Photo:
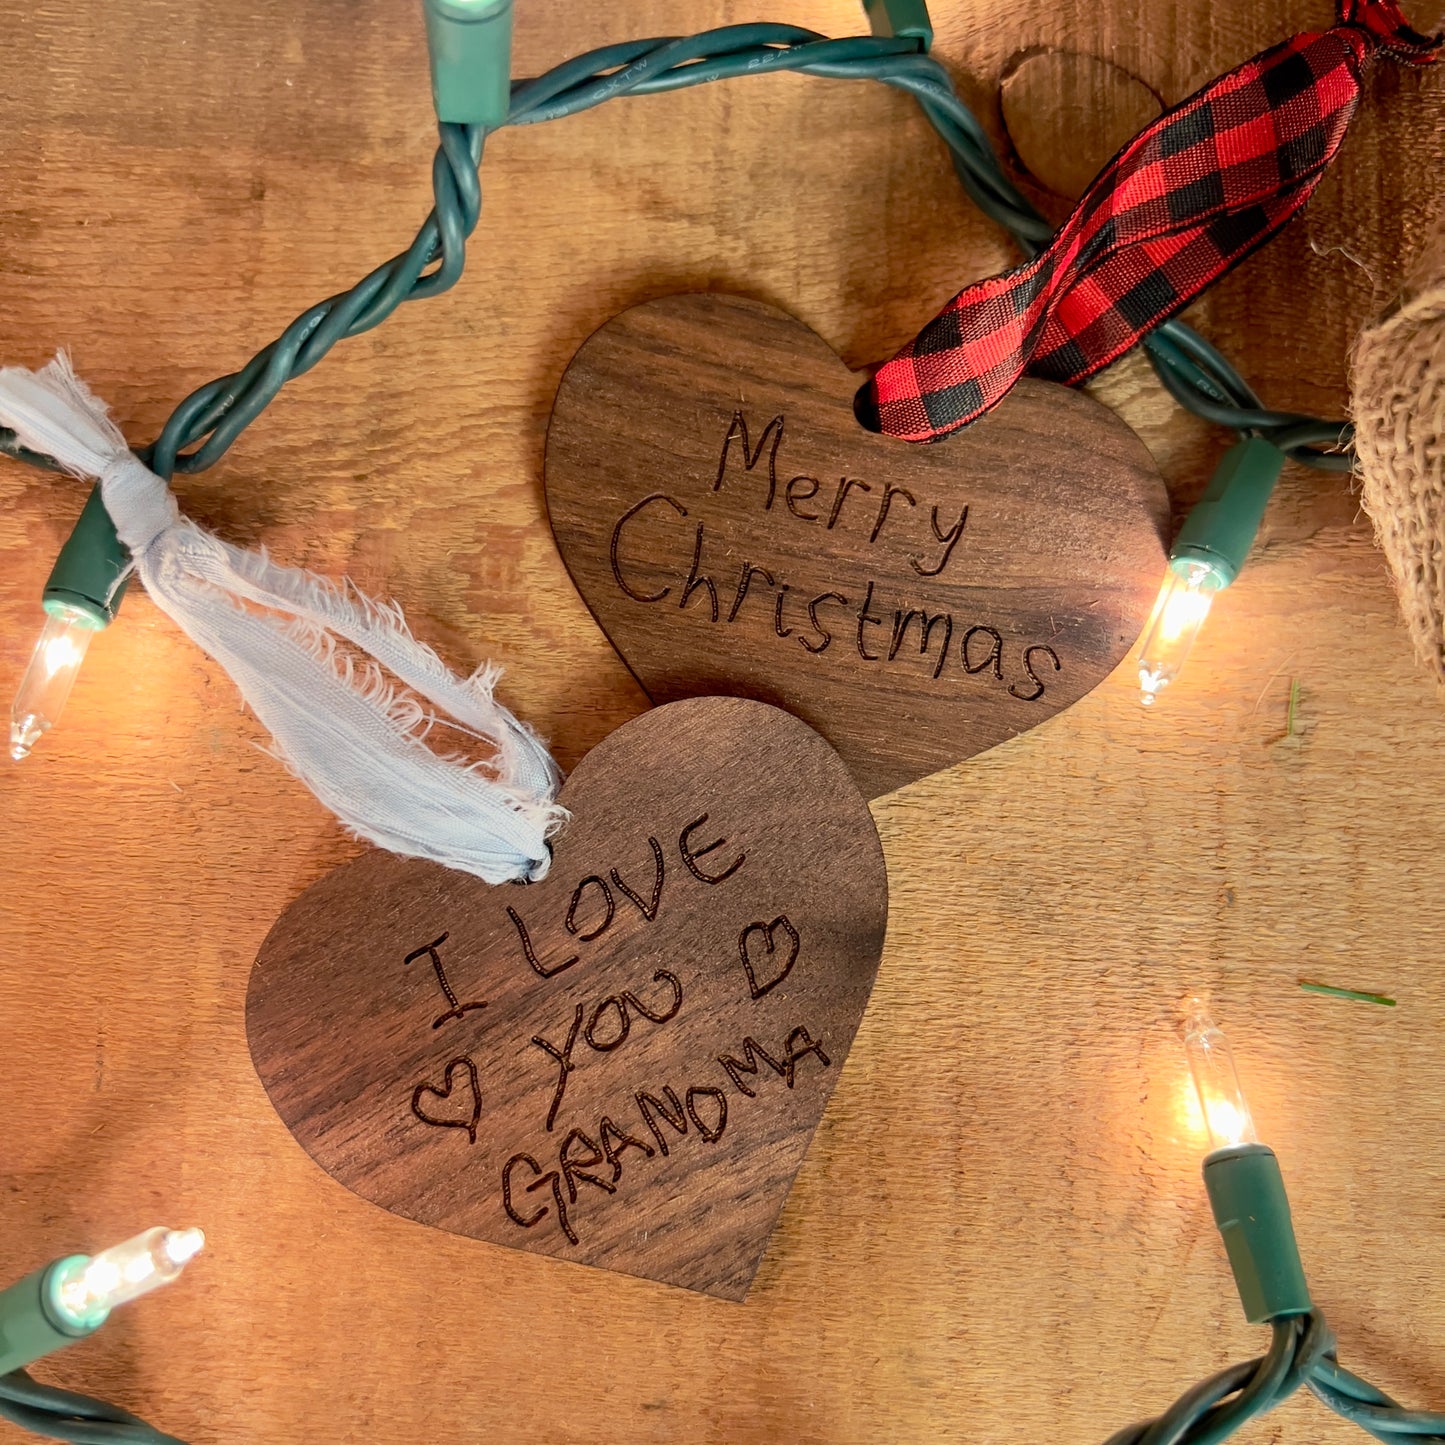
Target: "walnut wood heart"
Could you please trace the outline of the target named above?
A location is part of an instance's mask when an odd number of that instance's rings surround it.
[[[545,470],[550,521],[566,564],[593,613],[654,701],[722,692],[765,700],[801,716],[833,743],[868,796],[877,796],[1031,728],[1084,696],[1122,660],[1146,620],[1163,572],[1168,499],[1146,448],[1118,417],[1083,394],[1048,383],[1024,380],[995,411],[943,444],[918,447],[862,431],[851,410],[858,379],[814,332],[780,310],[731,296],[682,294],[637,306],[604,325],[577,353],[561,382],[548,431]]]
[[[846,1058],[874,981],[886,926],[887,888],[882,852],[868,808],[837,753],[803,722],[755,701],[706,697],[659,708],[625,725],[585,757],[560,794],[573,818],[557,839],[550,875],[537,885],[495,887],[436,865],[372,852],[320,879],[287,910],[265,939],[251,976],[245,1017],[254,1066],[281,1118],[312,1157],[346,1187],[394,1212],[453,1232],[737,1299],[745,1297],[774,1223]]]

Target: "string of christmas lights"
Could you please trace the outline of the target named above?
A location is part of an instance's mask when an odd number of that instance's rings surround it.
[[[425,0],[440,144],[433,170],[434,209],[410,247],[351,288],[309,309],[240,371],[206,385],[182,403],[142,460],[164,479],[213,464],[288,381],[318,363],[338,341],[382,323],[402,302],[440,294],[456,283],[481,207],[479,167],[487,132],[576,113],[620,94],[650,94],[763,70],[876,80],[914,95],[945,142],[967,193],[1032,255],[1052,231],[1007,178],[978,122],[957,98],[947,71],[927,53],[932,35],[921,0],[865,0],[875,34],[841,41],[785,25],[735,25],[684,39],[647,40],[603,47],[529,81],[509,82],[511,0]],[[1206,1445],[1226,1437],[1303,1386],[1334,1411],[1382,1441],[1445,1441],[1445,1416],[1409,1411],[1337,1365],[1332,1336],[1308,1295],[1277,1160],[1257,1139],[1227,1043],[1208,1017],[1197,1012],[1186,1029],[1186,1048],[1213,1147],[1204,1162],[1204,1181],[1249,1321],[1271,1325],[1274,1340],[1267,1355],[1203,1381],[1157,1419],[1124,1429],[1107,1445]],[[1148,704],[1176,678],[1214,595],[1237,577],[1286,457],[1334,471],[1349,467],[1347,425],[1267,409],[1223,357],[1190,329],[1170,320],[1144,342],[1164,384],[1185,406],[1240,435],[1180,534],[1140,658],[1142,698]],[[125,1411],[32,1382],[23,1367],[102,1327],[111,1310],[175,1278],[204,1243],[200,1231],[154,1229],[94,1257],[67,1255],[0,1293],[0,1416],[62,1440],[179,1445]],[[58,718],[91,636],[112,621],[131,568],[98,493],[93,494],[46,587],[46,626],[17,697],[11,735],[12,756],[23,757]],[[0,435],[0,451],[53,470],[53,458]]]
[[[426,12],[440,144],[432,168],[434,207],[410,246],[349,289],[309,308],[240,370],[200,387],[176,408],[156,442],[137,453],[163,480],[212,466],[290,380],[317,365],[340,339],[373,329],[405,302],[442,295],[459,280],[481,207],[480,163],[486,134],[508,125],[526,125],[571,116],[619,96],[656,94],[722,79],[786,71],[822,77],[873,80],[913,95],[945,144],[967,194],[1031,256],[1052,236],[1052,228],[1007,176],[981,124],[956,94],[949,72],[928,53],[933,34],[922,0],[867,0],[873,35],[834,40],[796,26],[762,23],[728,26],[685,38],[667,37],[608,45],[570,60],[535,79],[510,82],[510,0],[429,0]],[[1212,345],[1177,319],[1159,325],[1143,343],[1162,381],[1181,405],[1257,445],[1229,453],[1176,547],[1139,665],[1142,700],[1148,705],[1177,676],[1215,594],[1235,580],[1285,457],[1325,469],[1349,469],[1349,424],[1265,409],[1246,381]],[[10,756],[21,761],[58,721],[93,636],[114,620],[133,567],[97,491],[92,493],[47,582],[42,601],[47,619],[11,709]],[[23,444],[12,430],[0,427],[0,452],[53,471],[54,458]]]

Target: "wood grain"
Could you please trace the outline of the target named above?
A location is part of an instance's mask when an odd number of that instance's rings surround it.
[[[1109,60],[1072,50],[1039,50],[1020,55],[1001,78],[999,89],[1000,117],[1017,161],[1030,178],[1056,196],[1072,200],[1078,198],[1113,155],[1162,112],[1161,98],[1143,81]]]
[[[868,796],[879,796],[1041,724],[1085,695],[1115,669],[1140,633],[1163,576],[1169,501],[1145,447],[1111,411],[1073,390],[1028,379],[974,427],[935,446],[913,446],[863,431],[851,410],[858,379],[809,328],[777,309],[736,297],[685,294],[634,306],[592,335],[565,372],[548,428],[545,472],[549,517],[564,560],[597,619],[654,702],[715,692],[754,697],[787,709],[825,734]]]
[[[478,1436],[579,1445],[1098,1441],[1264,1343],[1242,1319],[1204,1197],[1174,1010],[1187,989],[1206,988],[1233,1042],[1258,1126],[1282,1158],[1311,1287],[1341,1335],[1341,1358],[1406,1402],[1445,1405],[1445,1179],[1439,1132],[1445,1101],[1445,707],[1413,660],[1382,559],[1346,480],[1288,470],[1247,570],[1217,605],[1181,684],[1147,717],[1127,666],[1049,724],[874,804],[891,876],[891,927],[871,1004],[745,1307],[422,1229],[330,1181],[283,1133],[248,1058],[243,1015],[249,969],[267,930],[307,886],[360,851],[269,757],[229,683],[137,594],[92,649],[63,723],[22,767],[0,769],[0,1262],[11,1279],[65,1250],[115,1242],[155,1221],[204,1225],[210,1245],[185,1275],[37,1373],[120,1401],[195,1444],[471,1445]],[[547,736],[567,768],[648,703],[572,586],[547,528],[541,481],[545,424],[563,369],[591,331],[635,301],[687,289],[738,291],[784,306],[858,369],[892,353],[963,284],[1015,258],[1002,235],[970,208],[913,103],[880,87],[773,75],[626,102],[488,142],[482,220],[461,284],[351,342],[290,388],[215,470],[178,484],[186,509],[227,535],[401,599],[416,630],[458,667],[498,660],[503,699]],[[383,0],[117,0],[99,7],[0,0],[9,64],[0,94],[0,330],[5,360],[39,365],[63,342],[132,438],[148,441],[187,390],[243,362],[297,313],[403,246],[426,209],[434,135],[420,22]],[[1394,295],[1437,212],[1445,144],[1445,75],[1378,66],[1341,158],[1302,216],[1190,313],[1274,407],[1342,411],[1350,341]],[[938,51],[998,142],[997,82],[1014,55],[1044,44],[1115,60],[1169,101],[1295,29],[1328,23],[1327,0],[933,2]],[[518,5],[516,71],[533,74],[592,45],[770,16],[838,35],[863,28],[853,0],[637,0],[624,11],[565,0]],[[0,465],[0,693],[14,687],[39,627],[38,594],[84,486]],[[1092,388],[1146,438],[1180,512],[1204,485],[1225,438],[1179,414],[1135,356]],[[1240,1445],[1359,1445],[1358,1432],[1294,1399]],[[1392,994],[1393,1011],[1302,995],[1300,976]],[[1437,26],[1441,0],[1414,0],[1412,21]]]
[[[788,1191],[845,1062],[877,972],[887,918],[887,879],[873,819],[837,754],[811,729],[780,710],[742,699],[702,698],[658,708],[624,725],[585,757],[559,795],[572,817],[557,839],[549,876],[527,889],[496,887],[437,865],[374,851],[326,876],[286,910],[260,948],[245,1010],[251,1057],[279,1115],[319,1165],[345,1186],[396,1214],[460,1234],[739,1300],[745,1297]]]

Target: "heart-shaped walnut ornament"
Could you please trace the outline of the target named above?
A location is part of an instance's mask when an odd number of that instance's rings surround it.
[[[915,446],[864,432],[851,404],[859,380],[815,333],[783,311],[732,296],[692,294],[640,304],[603,325],[572,359],[555,401],[546,444],[546,490],[552,527],[567,566],[594,615],[654,701],[717,693],[756,697],[800,716],[833,742],[867,796],[877,796],[1030,729],[1081,698],[1121,662],[1148,616],[1164,566],[1162,541],[1169,514],[1166,492],[1144,444],[1117,416],[1082,393],[1026,379],[988,416],[938,446]]]
[[[886,928],[887,886],[882,850],[867,806],[836,752],[808,726],[768,705],[736,698],[700,698],[656,709],[626,724],[584,758],[560,794],[573,817],[557,839],[551,873],[537,885],[495,887],[440,866],[375,851],[339,868],[306,891],[272,927],[252,971],[245,1018],[254,1065],[282,1120],[321,1167],[354,1192],[398,1214],[476,1238],[738,1299],[745,1296],[784,1200],[838,1078],[872,988]]]

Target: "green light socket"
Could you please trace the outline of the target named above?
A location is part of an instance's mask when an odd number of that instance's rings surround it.
[[[512,0],[424,0],[424,5],[435,111],[441,122],[478,125],[492,131],[504,125],[510,109],[510,77],[512,26]]]
[[[1288,1201],[1276,1155],[1260,1144],[1242,1144],[1212,1152],[1204,1161],[1203,1176],[1212,1211],[1227,1252],[1247,1321],[1260,1324],[1284,1316],[1310,1313],[1312,1306],[1297,1246]]]
[[[1205,563],[1220,579],[1220,587],[1230,585],[1241,570],[1261,524],[1266,506],[1283,468],[1285,454],[1265,439],[1254,437],[1235,444],[1223,456],[1205,492],[1188,515],[1170,553],[1170,562],[1175,571],[1183,571],[1190,563]]]
[[[120,541],[104,505],[98,484],[91,492],[75,526],[56,559],[42,597],[47,613],[69,609],[87,618],[98,631],[114,619],[129,580],[120,580],[132,563],[129,552]]]
[[[925,0],[863,0],[863,8],[870,24],[871,33],[878,37],[912,39],[918,43],[920,51],[927,52],[933,43],[933,29]]]
[[[66,1271],[88,1262],[88,1256],[71,1256],[55,1261],[0,1293],[0,1375],[25,1366],[88,1335],[104,1321],[104,1314],[93,1323],[78,1323],[68,1318],[59,1303],[56,1290]]]

